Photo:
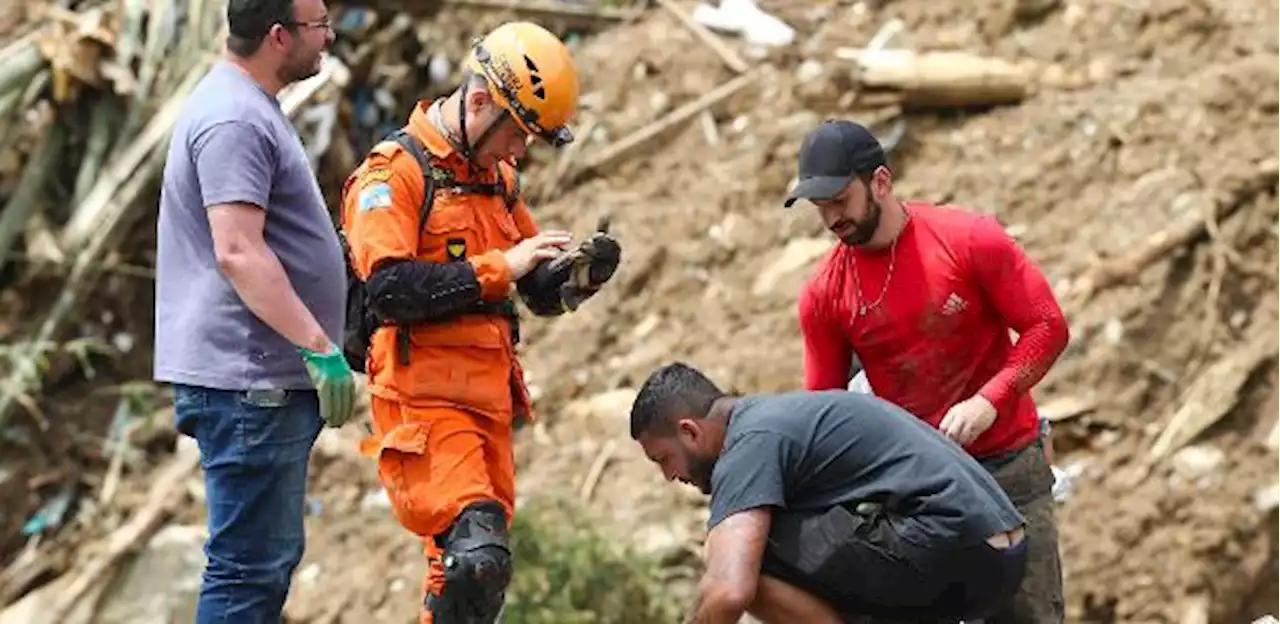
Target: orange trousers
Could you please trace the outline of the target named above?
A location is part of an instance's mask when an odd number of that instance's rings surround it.
[[[510,424],[463,410],[447,407],[413,407],[373,396],[371,402],[374,434],[362,444],[362,451],[377,459],[377,472],[399,523],[422,538],[429,569],[424,582],[424,601],[426,593],[440,594],[444,584],[442,553],[434,540],[450,528],[460,512],[471,503],[494,500],[504,507],[509,525],[514,513],[515,481],[513,438]],[[432,624],[432,616],[423,610],[420,624]]]

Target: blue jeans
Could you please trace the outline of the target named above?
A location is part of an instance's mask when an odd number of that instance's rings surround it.
[[[317,395],[314,391],[257,390],[231,391],[175,385],[175,426],[180,433],[193,437],[198,443],[206,488],[208,536],[204,549],[207,561],[197,607],[196,624],[226,623],[245,624],[279,624],[294,570],[302,558],[305,544],[304,513],[309,454],[322,426]]]

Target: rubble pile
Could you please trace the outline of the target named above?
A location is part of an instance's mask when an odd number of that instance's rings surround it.
[[[705,518],[702,498],[663,481],[627,436],[625,417],[635,390],[653,366],[686,359],[741,393],[789,389],[799,385],[801,345],[794,304],[799,284],[832,240],[811,212],[781,209],[800,139],[820,119],[842,115],[870,125],[890,149],[898,195],[994,211],[1051,278],[1072,323],[1072,344],[1035,394],[1053,424],[1059,462],[1075,483],[1059,513],[1070,622],[1242,622],[1274,611],[1277,600],[1277,217],[1277,8],[1259,0],[1188,4],[1174,1],[1017,0],[995,3],[656,0],[620,6],[566,0],[401,2],[331,3],[340,39],[323,74],[288,96],[326,192],[336,206],[336,187],[369,145],[403,120],[413,99],[447,92],[470,37],[515,14],[537,18],[567,36],[582,64],[583,100],[575,145],[559,154],[535,147],[523,175],[541,224],[585,233],[607,212],[626,254],[613,284],[571,317],[527,321],[523,350],[540,420],[519,434],[520,500],[572,499],[609,535],[670,562],[672,601],[687,595]],[[151,218],[168,108],[217,48],[218,2],[40,3],[0,27],[0,134],[0,333],[8,381],[0,392],[0,623],[18,622],[102,600],[119,621],[169,621],[184,605],[137,597],[147,578],[188,597],[198,574],[202,492],[191,449],[174,444],[164,393],[138,381],[149,376]],[[325,432],[314,460],[308,551],[288,606],[290,622],[411,621],[422,569],[420,548],[395,522],[353,447],[358,431]]]

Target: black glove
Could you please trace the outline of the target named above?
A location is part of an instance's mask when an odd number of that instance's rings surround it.
[[[572,264],[569,278],[561,287],[561,298],[569,310],[575,310],[584,301],[596,293],[614,274],[620,262],[621,256],[621,249],[617,240],[608,234],[610,219],[606,216],[600,219],[596,233],[581,244],[569,254]]]

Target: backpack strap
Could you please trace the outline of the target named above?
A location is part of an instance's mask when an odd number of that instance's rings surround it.
[[[434,203],[436,178],[432,174],[435,167],[418,140],[408,133],[406,129],[402,127],[390,135],[388,138],[398,143],[417,161],[423,174],[424,182],[424,194],[420,210],[418,233],[419,237],[425,227]]]
[[[436,178],[433,174],[435,167],[418,140],[408,133],[406,129],[402,127],[391,134],[388,138],[398,143],[417,161],[423,174],[424,182],[424,193],[420,209],[419,220],[416,236],[420,238],[429,218],[434,203],[436,186]],[[398,355],[402,366],[408,366],[409,362],[410,340],[410,332],[408,328],[403,326],[397,326]]]

